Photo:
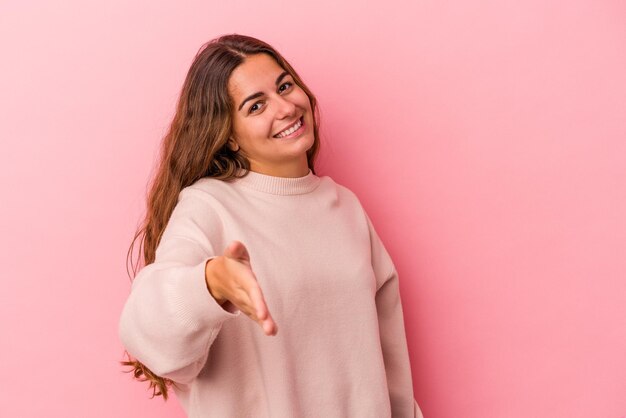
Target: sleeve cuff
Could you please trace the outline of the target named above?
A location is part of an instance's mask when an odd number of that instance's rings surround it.
[[[218,303],[208,290],[205,277],[205,268],[207,261],[216,257],[216,255],[205,259],[191,269],[189,278],[183,281],[183,294],[186,295],[185,302],[189,317],[196,318],[203,323],[213,327],[217,326],[229,319],[235,318],[241,315],[241,311],[234,305],[230,303],[223,304],[231,309],[228,310]]]

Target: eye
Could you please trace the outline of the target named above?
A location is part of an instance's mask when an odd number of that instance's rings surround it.
[[[250,106],[248,113],[250,114],[254,113],[260,109],[261,108],[257,106],[260,104],[265,102],[261,101],[257,101],[259,102],[255,102],[252,106]],[[289,82],[284,82],[279,88],[279,92],[283,92],[287,90],[293,86],[293,83]],[[289,86],[287,88],[283,89],[281,88],[285,86]]]
[[[280,90],[280,88],[286,85],[289,85],[291,88],[292,84],[291,82],[287,82],[283,83],[279,88],[279,91],[283,91],[285,90]]]
[[[257,108],[254,107],[264,102],[260,101],[257,101],[259,102],[255,102],[249,109],[249,114],[253,113],[260,108],[257,107]]]

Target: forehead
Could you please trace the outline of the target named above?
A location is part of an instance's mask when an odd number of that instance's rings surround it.
[[[247,57],[244,62],[235,68],[231,74],[228,83],[228,88],[229,92],[235,99],[252,94],[256,92],[274,88],[276,78],[284,71],[272,57],[264,53],[260,53]]]

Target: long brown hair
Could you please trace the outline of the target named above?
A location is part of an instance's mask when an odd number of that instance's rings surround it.
[[[226,145],[232,130],[231,112],[234,105],[227,89],[229,78],[233,70],[252,54],[268,53],[284,70],[288,71],[295,81],[306,93],[310,100],[314,123],[314,144],[307,152],[308,166],[315,175],[314,163],[319,150],[319,113],[315,97],[288,62],[271,45],[252,37],[236,34],[228,34],[214,39],[201,46],[186,76],[178,101],[175,114],[161,145],[159,162],[147,195],[146,214],[133,239],[127,254],[127,273],[129,260],[133,270],[133,277],[137,275],[139,263],[133,264],[132,256],[135,243],[139,239],[139,260],[143,255],[143,266],[154,262],[156,249],[182,189],[207,176],[227,181],[237,177],[237,169],[244,169],[244,176],[250,169],[249,160],[239,152],[234,152]],[[123,366],[131,366],[134,378],[140,381],[149,381],[153,392],[152,397],[161,395],[167,401],[169,386],[176,383],[169,379],[159,377],[125,351],[130,361],[120,361]]]

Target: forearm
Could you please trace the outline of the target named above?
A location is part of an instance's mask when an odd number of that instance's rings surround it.
[[[145,266],[134,280],[133,287],[122,312],[119,327],[119,336],[127,351],[158,375],[164,377],[168,374],[185,369],[184,375],[178,377],[182,379],[193,377],[203,365],[208,353],[207,349],[216,337],[224,321],[237,315],[223,309],[211,295],[207,293],[205,274],[207,261],[203,260],[200,264],[189,266],[170,262]]]
[[[391,405],[394,418],[413,417],[415,413],[413,387],[410,362],[405,331],[403,313],[399,290],[398,275],[394,268],[390,276],[377,291],[376,301],[379,323],[380,335]]]

